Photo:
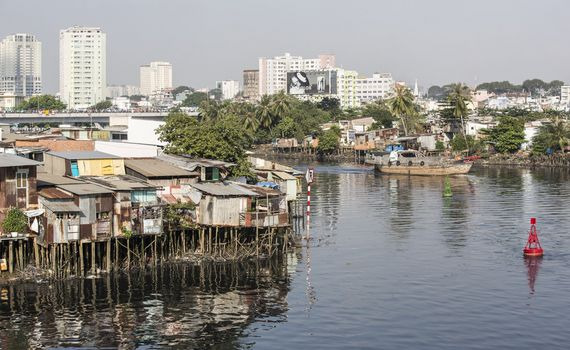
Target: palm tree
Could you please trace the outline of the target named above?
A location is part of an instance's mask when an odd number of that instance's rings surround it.
[[[207,100],[201,102],[199,108],[199,114],[202,121],[212,121],[217,119],[222,113],[222,106],[216,102],[214,101]]]
[[[565,147],[570,145],[570,128],[565,120],[562,119],[556,116],[551,119],[551,123],[541,126],[539,133],[542,134],[547,141],[547,146],[554,149],[559,149],[564,152]]]
[[[256,114],[257,120],[259,125],[268,129],[270,129],[273,123],[273,107],[271,98],[267,95],[264,95],[261,99],[256,109]]]
[[[291,109],[291,102],[290,97],[282,91],[272,97],[272,108],[274,117],[280,119],[284,117]]]
[[[414,97],[410,89],[403,85],[397,84],[394,90],[394,96],[387,101],[387,104],[392,114],[400,119],[403,127],[405,136],[409,135],[408,134],[408,124],[406,119],[410,117],[416,113],[415,105],[414,101]]]
[[[450,92],[447,99],[453,112],[453,116],[459,119],[461,123],[461,131],[468,149],[469,151],[469,145],[466,137],[465,118],[468,114],[468,102],[471,102],[471,93],[469,87],[468,87],[462,83],[452,84]]]

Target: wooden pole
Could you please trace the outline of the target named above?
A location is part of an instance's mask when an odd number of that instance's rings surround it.
[[[84,254],[83,241],[80,241],[79,246],[79,251],[80,267],[81,275],[83,275],[85,270],[84,267]]]
[[[40,267],[39,254],[39,249],[37,241],[37,237],[35,237],[33,238],[34,252],[34,257],[36,269]]]
[[[96,273],[96,243],[97,242],[93,241],[91,243],[91,271],[94,276]]]
[[[111,270],[111,238],[108,238],[106,244],[106,265],[107,272],[110,272]]]
[[[9,242],[8,257],[9,273],[13,273],[14,268],[13,267],[14,260],[13,247],[13,242],[11,239]]]

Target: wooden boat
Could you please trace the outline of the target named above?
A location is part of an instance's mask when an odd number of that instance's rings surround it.
[[[469,172],[472,166],[473,162],[466,162],[462,160],[455,160],[443,157],[424,156],[422,153],[414,150],[400,150],[391,152],[382,156],[371,155],[367,156],[365,163],[374,165],[376,170],[381,173],[392,174],[434,176],[465,174]]]

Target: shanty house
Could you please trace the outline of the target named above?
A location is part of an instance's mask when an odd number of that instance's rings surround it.
[[[44,171],[51,174],[77,177],[86,176],[125,175],[124,162],[122,158],[101,152],[95,151],[68,151],[56,152],[52,151],[45,154],[44,161]]]
[[[272,181],[276,183],[279,187],[280,191],[286,194],[286,200],[289,201],[296,200],[298,193],[298,184],[299,180],[294,176],[286,172],[278,171],[272,171],[268,173],[268,181]]]
[[[73,195],[73,201],[80,209],[79,217],[80,225],[80,239],[84,241],[91,241],[104,240],[109,238],[113,235],[112,226],[113,202],[113,191],[91,183],[77,183],[73,184],[58,185],[57,188],[69,194]]]
[[[263,227],[284,226],[288,224],[287,204],[283,194],[278,191],[258,186],[248,185],[235,182],[218,182],[214,183],[195,183],[191,186],[201,194],[198,198],[197,223],[201,225],[236,227]]]
[[[36,161],[9,154],[0,154],[0,222],[2,222],[7,211],[12,207],[16,207],[25,210],[38,208],[38,198],[36,188],[36,181],[37,167],[40,163]]]
[[[158,234],[162,233],[162,207],[159,203],[157,193],[158,187],[135,177],[128,175],[114,175],[112,176],[99,176],[95,177],[91,176],[82,177],[81,179],[113,191],[113,231],[115,236],[124,234],[125,231],[129,230],[136,234]]]
[[[136,159],[125,159],[126,174],[136,177],[156,186],[164,188],[164,193],[169,193],[171,187],[175,188],[181,186],[179,185],[196,183],[201,175],[201,171],[189,171],[157,158],[138,158]]]
[[[158,158],[178,167],[191,172],[199,172],[199,182],[218,181],[223,181],[228,176],[229,168],[235,166],[235,164],[222,161],[207,159],[192,158],[188,156],[179,156],[166,154],[162,154]]]
[[[74,201],[74,195],[57,188],[51,187],[41,189],[38,193],[39,195],[39,207],[45,210],[42,220],[44,229],[39,236],[39,242],[44,244],[59,243],[66,243],[79,240],[80,236],[80,220],[81,210]]]

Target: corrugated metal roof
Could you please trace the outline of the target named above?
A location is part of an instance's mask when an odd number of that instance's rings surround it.
[[[112,190],[121,191],[129,191],[139,189],[154,189],[158,187],[144,181],[133,176],[127,175],[109,175],[107,176],[86,176],[80,177],[84,180],[104,187]]]
[[[235,166],[235,164],[227,162],[217,160],[197,158],[192,158],[188,156],[182,156],[167,154],[160,154],[158,158],[186,170],[193,171],[199,166],[204,167],[217,167],[226,168],[230,167]]]
[[[52,155],[56,157],[72,160],[78,160],[99,159],[119,159],[120,157],[106,153],[98,151],[67,151],[57,152],[53,151],[46,154]]]
[[[89,183],[82,183],[78,184],[72,184],[58,185],[57,187],[77,195],[105,194],[113,193],[113,191],[97,185]]]
[[[245,184],[244,183],[232,182],[232,184],[233,184],[240,187],[244,190],[252,192],[257,196],[265,197],[266,196],[278,196],[283,194],[280,191],[265,187],[261,186]]]
[[[283,180],[296,180],[296,177],[292,175],[285,172],[276,171],[272,171],[273,175],[278,177],[279,178]]]
[[[82,181],[64,176],[56,175],[45,173],[38,173],[37,175],[37,179],[39,183],[40,186],[42,182],[45,185],[55,185],[72,184],[83,183]]]
[[[129,159],[125,160],[125,166],[148,178],[155,177],[191,177],[198,176],[199,172],[192,172],[181,168],[159,159],[155,158],[141,158],[139,159]]]
[[[240,186],[235,183],[225,182],[215,182],[213,183],[200,183],[189,185],[200,191],[211,195],[218,196],[226,196],[249,197],[257,197],[258,195],[256,192],[250,191]]]
[[[59,189],[55,188],[44,188],[37,193],[42,197],[50,199],[64,199],[73,198],[73,196]]]
[[[43,205],[53,212],[81,212],[80,208],[71,201],[45,201],[44,200]]]
[[[0,167],[4,167],[25,166],[36,166],[41,164],[40,162],[11,154],[1,153],[0,154]]]

